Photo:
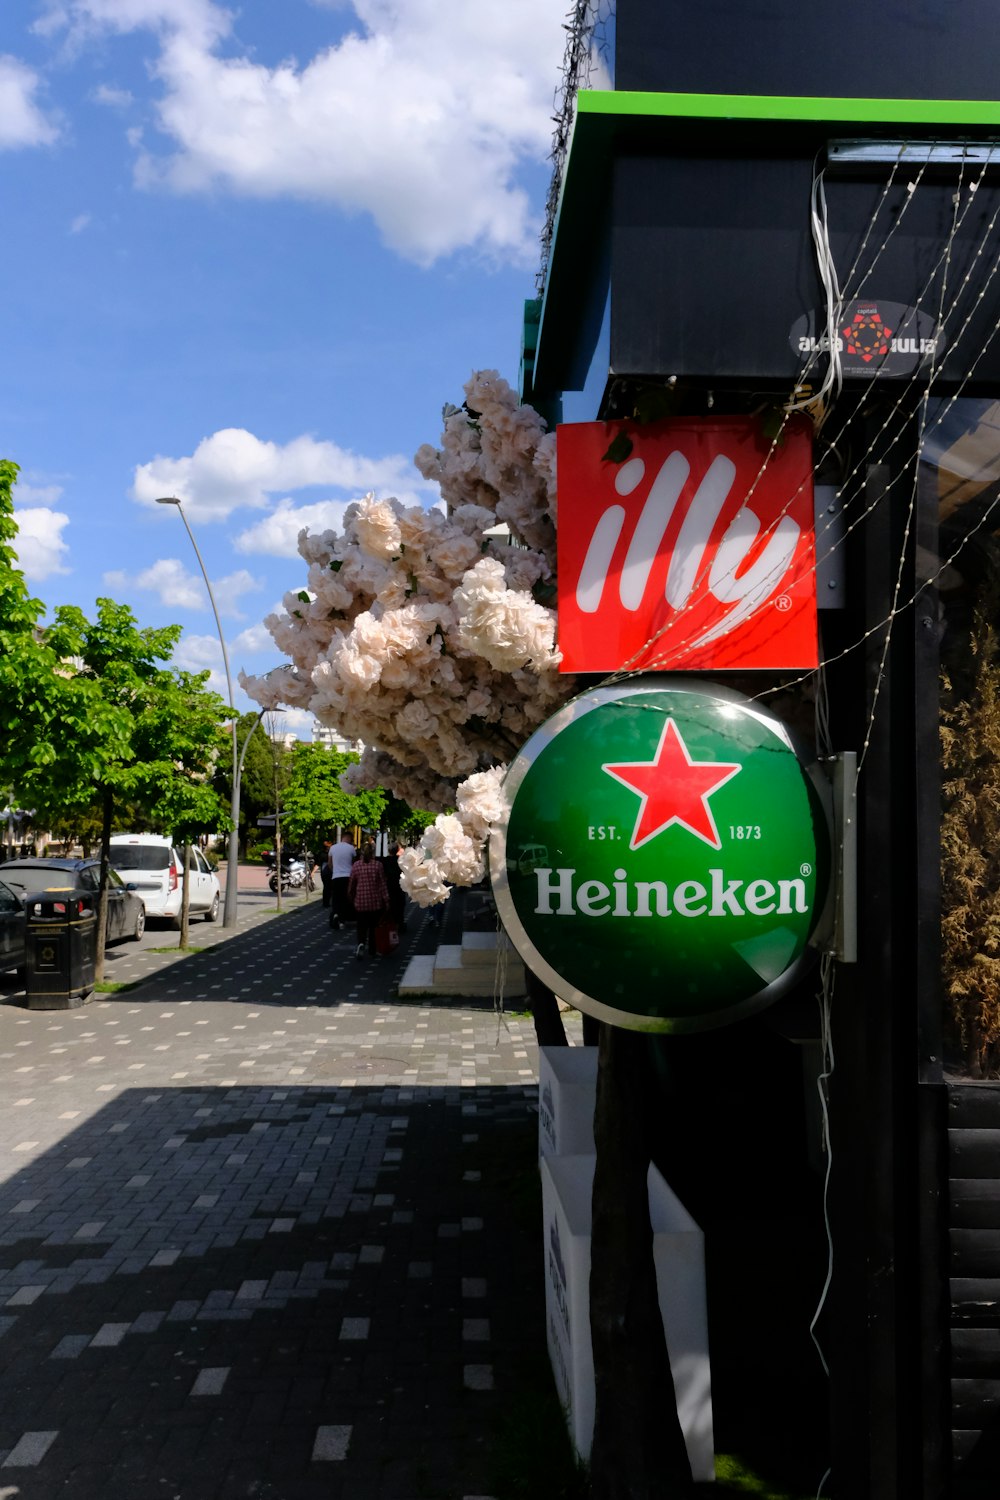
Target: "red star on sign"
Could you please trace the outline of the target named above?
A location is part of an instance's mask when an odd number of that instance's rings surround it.
[[[668,717],[652,762],[605,764],[602,769],[641,797],[640,807],[629,847],[634,850],[673,824],[679,824],[715,849],[722,847],[708,798],[742,769],[740,764],[693,761],[673,719]]]

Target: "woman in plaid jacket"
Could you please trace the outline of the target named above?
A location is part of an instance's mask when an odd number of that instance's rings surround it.
[[[358,944],[356,950],[356,958],[363,959],[366,948],[370,956],[375,956],[375,931],[380,919],[388,911],[389,897],[382,863],[374,858],[374,844],[370,841],[365,844],[360,857],[353,866],[348,884],[348,896],[356,912]]]

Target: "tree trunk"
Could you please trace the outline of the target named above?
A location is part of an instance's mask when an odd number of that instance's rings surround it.
[[[111,828],[113,813],[113,795],[110,789],[106,789],[103,794],[100,877],[99,882],[95,959],[95,983],[104,980],[104,967],[108,909],[108,878]]]
[[[188,948],[189,934],[190,887],[189,882],[191,855],[191,846],[186,840],[184,846],[183,880],[180,919],[180,931],[179,946],[182,950]]]
[[[647,1188],[650,1159],[650,1086],[647,1039],[641,1034],[602,1024],[600,1032],[595,1138],[597,1154],[592,1207],[590,1311],[596,1394],[595,1428],[590,1460],[593,1500],[676,1500],[693,1495],[690,1467],[676,1411],[675,1395],[658,1301]]]
[[[555,993],[525,965],[525,973],[527,996],[535,1028],[537,1044],[541,1046],[567,1046],[568,1042]]]
[[[277,877],[276,900],[277,908],[280,914],[282,907],[282,845],[280,821],[280,816],[276,810],[275,819],[275,852]],[[275,779],[275,792],[277,795],[277,783]]]

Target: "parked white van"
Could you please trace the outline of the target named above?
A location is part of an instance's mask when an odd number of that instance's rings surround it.
[[[183,885],[183,850],[174,847],[166,836],[151,834],[115,834],[110,839],[110,861],[120,878],[143,900],[147,917],[180,918]],[[220,887],[218,879],[200,850],[192,846],[190,857],[190,888],[189,911],[213,922],[217,919],[220,905]]]

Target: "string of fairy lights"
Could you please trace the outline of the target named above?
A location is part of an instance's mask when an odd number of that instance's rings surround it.
[[[911,488],[890,611],[887,616],[836,654],[822,658],[819,666],[757,696],[783,691],[816,675],[823,685],[826,668],[885,631],[882,658],[875,682],[862,756],[870,743],[894,620],[955,561],[968,536],[940,568],[901,604],[902,582],[918,487],[920,447],[929,433],[941,425],[967,386],[999,329],[992,327],[958,385],[932,418],[929,405],[942,369],[937,352],[974,276],[982,275],[983,258],[1000,216],[1000,199],[970,257],[961,283],[948,301],[947,286],[955,242],[998,148],[989,148],[975,180],[965,186],[966,162],[961,162],[950,230],[913,304],[919,306],[937,282],[940,287],[937,339],[929,366],[917,366],[860,455],[836,485],[836,520],[823,520],[816,533],[813,574],[846,544],[847,539],[912,471]],[[748,506],[784,438],[789,420],[798,413],[808,414],[818,437],[836,412],[841,383],[837,335],[843,306],[861,295],[919,193],[931,158],[928,152],[908,161],[906,143],[899,147],[843,282],[838,276],[831,248],[824,181],[825,168],[817,161],[810,206],[815,253],[825,299],[825,340],[818,338],[786,403],[776,432],[742,503]],[[546,206],[536,287],[541,294],[546,282],[562,177],[567,157],[578,90],[591,84],[607,58],[615,0],[576,0],[566,15],[566,51],[555,97],[552,175]],[[699,648],[689,631],[690,604],[676,611],[610,678],[614,680],[667,665],[679,668]],[[875,454],[883,463],[898,443],[914,431],[898,419],[912,402],[915,382],[921,389],[918,443],[912,459],[870,498],[858,480]],[[1000,269],[999,249],[956,333],[949,340],[952,359]],[[854,403],[828,450],[838,453],[863,415],[864,403]],[[755,546],[761,548],[802,493],[803,482],[761,529]],[[903,172],[912,165],[901,204],[895,208],[890,200]],[[712,564],[706,556],[688,598],[696,598]],[[825,355],[827,367],[817,390],[810,389],[809,377]],[[886,373],[883,365],[868,379],[868,394]],[[716,581],[732,581],[738,562]],[[874,252],[863,267],[870,244],[880,232]],[[824,540],[836,525],[836,534],[828,543]],[[660,643],[662,650],[650,657],[650,650]]]
[[[930,398],[939,382],[941,367],[936,352],[975,275],[982,272],[983,257],[1000,217],[1000,199],[971,254],[962,280],[949,299],[948,280],[955,240],[975,200],[975,194],[994,156],[990,151],[976,179],[963,190],[961,182],[954,196],[955,208],[950,229],[917,297],[925,298],[941,272],[937,340],[930,367],[917,368],[909,381],[900,382],[900,392],[861,454],[837,486],[837,499],[844,502],[837,518],[852,513],[849,523],[824,550],[823,541],[833,522],[823,522],[817,534],[813,572],[846,543],[846,539],[908,474],[910,465],[905,466],[866,504],[864,488],[854,484],[876,452],[882,462],[908,431],[898,420],[912,402],[914,386],[922,390],[920,441],[942,423],[967,386],[999,329],[994,324],[968,365],[960,382],[932,419],[928,420]],[[614,676],[628,676],[634,671],[681,665],[698,647],[688,632],[687,609],[681,609],[663,624]],[[903,207],[856,286],[854,276],[879,215],[888,198],[892,177],[886,184],[844,284],[841,303],[856,295],[871,275],[897,227],[902,212],[913,200],[922,172],[908,185]],[[797,679],[765,692],[780,691],[808,677],[865,643],[876,632],[891,625],[899,611],[908,607],[933,580],[925,580],[912,597],[900,606],[897,593],[890,614],[856,641]],[[999,249],[949,346],[954,356],[1000,269]],[[790,416],[804,408],[794,397],[783,409],[781,421],[743,502],[748,504],[783,439]],[[759,541],[765,541],[802,492],[805,481],[789,497],[784,507],[761,530]],[[862,419],[862,407],[853,405],[831,449],[844,444],[853,423]],[[819,354],[815,350],[799,380],[800,387]],[[869,380],[869,392],[884,372],[879,368]],[[662,640],[664,650],[650,658],[649,650]],[[710,563],[706,560],[696,582],[703,583]],[[914,495],[918,465],[919,446],[914,453]],[[884,436],[895,423],[897,429],[881,450]],[[733,578],[734,568],[719,581]],[[900,163],[902,152],[893,167],[894,176]]]
[[[919,459],[913,462],[913,476],[897,564],[891,604],[869,712],[865,735],[858,761],[858,769],[860,773],[870,747],[882,685],[884,680],[894,622],[898,611],[899,596],[902,588],[903,574],[916,507],[919,484]],[[959,212],[961,205],[961,177],[959,187],[953,197],[952,229],[946,245],[936,327],[944,327],[944,312],[953,248],[959,222]],[[931,386],[936,372],[940,341],[935,341],[931,359],[930,374],[922,392],[916,449],[918,454],[923,448]]]
[[[915,199],[927,168],[928,156],[922,156],[906,186],[906,197],[891,219],[864,271],[857,273],[902,169],[908,165],[904,143],[897,152],[841,288],[830,248],[822,168],[815,170],[811,214],[817,261],[826,296],[826,349],[819,339],[799,377],[796,389],[783,409],[781,421],[743,503],[749,504],[784,436],[789,417],[802,410],[811,416],[818,435],[835,408],[840,385],[837,331],[843,304],[860,296]],[[552,153],[553,172],[546,207],[537,284],[540,292],[545,284],[562,176],[569,145],[577,91],[589,85],[607,53],[609,25],[614,14],[613,0],[576,0],[564,24],[567,35],[561,78],[556,94]],[[681,664],[698,646],[688,638],[677,639],[678,628],[687,628],[687,609],[680,609],[613,675],[628,676],[641,661],[644,669]],[[840,515],[858,503],[850,488],[911,395],[905,387],[865,450],[838,487],[837,499],[844,502]],[[950,233],[917,298],[918,305],[935,280],[974,201],[975,193],[993,159],[989,152],[962,208],[955,216]],[[846,537],[904,476],[900,473],[824,552],[822,538],[833,522],[823,522],[816,537],[815,570],[843,545]],[[997,220],[995,212],[975,252],[950,309],[943,309],[938,327],[942,335],[977,266]],[[764,543],[803,491],[801,485],[761,531],[759,542]],[[957,336],[951,342],[955,349],[1000,265],[999,256]],[[825,352],[828,367],[818,392],[808,390],[809,375]],[[855,407],[837,437],[842,444],[859,413]],[[647,652],[662,639],[665,650],[651,659]],[[883,458],[902,437],[902,429],[891,438]],[[935,382],[933,368],[925,388],[925,402]],[[986,348],[982,348],[962,383],[963,387]],[[705,579],[706,560],[691,595]],[[872,376],[869,391],[884,372],[880,367]],[[938,416],[939,424],[957,396]],[[733,569],[719,581],[732,580]]]

